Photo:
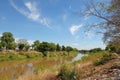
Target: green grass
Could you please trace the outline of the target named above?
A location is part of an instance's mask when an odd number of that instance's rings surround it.
[[[112,59],[112,54],[104,54],[103,57],[93,62],[93,63],[95,66],[102,65],[106,63]]]
[[[4,53],[0,52],[0,61],[5,61],[18,60],[31,59],[39,59],[44,58],[42,53],[38,52],[39,53],[24,52],[16,52],[18,53],[10,52],[6,52]],[[74,56],[78,54],[78,52],[71,51],[69,54],[69,55],[68,54],[67,52],[61,52],[63,51],[59,52],[46,52],[46,56],[47,55],[46,57],[57,57],[64,56]]]
[[[63,64],[61,67],[59,74],[56,76],[61,80],[76,80],[76,78],[77,72],[73,69],[71,69],[73,68],[69,66],[71,65]]]
[[[83,65],[81,64],[85,64],[89,62],[90,62],[92,66],[93,67],[105,64],[106,63],[113,58],[115,58],[115,55],[106,51],[100,51],[102,52],[95,53],[91,53],[86,56],[83,56],[81,60],[73,62],[72,64],[64,64],[60,69],[60,70],[58,74],[58,78],[60,78],[60,80],[78,80],[78,78],[83,77],[86,75],[86,72],[83,68],[83,70],[76,67],[75,66],[79,65],[77,64]],[[89,71],[88,69],[87,74],[91,75],[92,73],[93,75],[93,69],[89,69],[88,67]]]

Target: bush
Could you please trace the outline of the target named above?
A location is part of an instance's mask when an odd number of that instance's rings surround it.
[[[60,73],[59,71],[58,78],[60,78],[62,80],[76,80],[76,75],[77,75],[75,71],[75,70],[67,68],[69,67],[65,65],[64,64],[61,68]]]
[[[95,60],[93,64],[96,66],[101,65],[102,65],[106,63],[110,60],[111,60],[112,56],[111,54],[104,54],[103,57],[96,61]]]

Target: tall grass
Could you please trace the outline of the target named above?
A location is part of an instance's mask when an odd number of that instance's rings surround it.
[[[73,63],[68,65],[67,63],[67,65],[63,65],[60,70],[58,74],[58,78],[60,78],[60,80],[81,80],[79,79],[93,74],[94,72],[94,67],[99,65],[104,64],[108,62],[110,62],[108,61],[116,57],[115,56],[115,55],[105,51],[103,51],[101,52],[88,54],[87,56],[83,56],[81,60],[74,62]]]
[[[44,58],[42,53],[40,52],[3,52],[5,53],[0,52],[0,61],[5,61],[18,60],[32,59],[39,59]],[[64,56],[68,56],[68,53],[66,52],[61,52],[63,51],[59,52],[46,52],[46,57],[57,57]],[[74,56],[78,54],[78,52],[71,51],[69,54],[69,56]]]

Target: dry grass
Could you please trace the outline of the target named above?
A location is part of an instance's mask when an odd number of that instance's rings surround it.
[[[37,74],[32,74],[28,76],[21,76],[17,79],[15,80],[56,80],[56,72],[53,72],[49,70],[44,70],[46,71],[42,71]]]

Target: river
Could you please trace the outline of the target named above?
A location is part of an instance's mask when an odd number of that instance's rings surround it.
[[[0,70],[0,80],[13,80],[19,76],[26,76],[31,74],[34,73],[35,70],[38,69],[51,68],[55,68],[59,66],[63,63],[65,62],[68,63],[73,62],[79,60],[84,56],[86,55],[82,54],[79,54],[75,57],[65,57],[51,58],[46,58],[39,60],[40,59],[27,60],[11,62],[0,62],[0,67],[1,65]]]

